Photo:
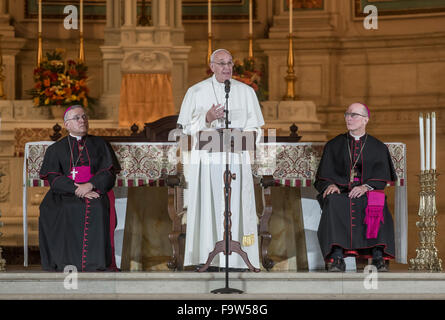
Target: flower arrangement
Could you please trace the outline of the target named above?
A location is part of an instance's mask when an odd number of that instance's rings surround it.
[[[255,69],[255,60],[246,58],[241,63],[238,59],[234,63],[232,78],[242,82],[252,87],[256,93],[259,101],[266,101],[268,93],[264,87],[262,81],[261,82],[262,72],[259,70]]]
[[[66,65],[62,58],[64,51],[60,49],[56,49],[55,51],[47,53],[40,65],[34,69],[34,87],[26,92],[33,97],[34,106],[38,107],[55,105],[64,106],[75,104],[79,104],[86,108],[90,108],[94,104],[94,100],[88,96],[89,90],[86,84],[88,67],[81,61],[68,60]]]

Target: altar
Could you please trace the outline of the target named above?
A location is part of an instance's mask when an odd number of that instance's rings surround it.
[[[252,170],[256,184],[256,199],[259,224],[259,241],[263,270],[285,270],[290,271],[323,269],[324,265],[316,235],[321,212],[320,208],[315,198],[316,192],[312,186],[324,144],[320,143],[283,143],[261,143],[258,148]],[[111,142],[122,168],[116,180],[115,191],[117,198],[118,227],[115,232],[115,240],[116,254],[122,270],[147,271],[175,269],[182,270],[180,247],[175,247],[173,242],[175,214],[181,214],[179,221],[183,227],[186,222],[186,212],[180,208],[173,209],[174,195],[178,188],[167,185],[168,177],[177,174],[177,158],[178,144],[174,142]],[[395,189],[395,197],[393,213],[395,222],[396,262],[407,263],[407,218],[406,145],[402,143],[387,143],[397,175],[397,181],[392,185]],[[39,172],[46,149],[53,141],[28,142],[25,146],[23,178],[23,201],[24,265],[28,266],[27,217],[27,188],[48,185],[39,178]],[[264,177],[271,177],[273,182],[266,185],[262,184]]]

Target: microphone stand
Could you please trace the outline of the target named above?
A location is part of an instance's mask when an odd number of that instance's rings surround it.
[[[229,153],[231,150],[231,139],[226,138],[229,131],[229,118],[228,101],[230,89],[230,81],[226,79],[225,83],[226,101],[224,113],[225,113],[225,129],[223,134],[223,138],[226,161],[226,168],[224,174],[224,182],[225,186],[224,188],[225,202],[224,225],[225,227],[223,240],[217,242],[213,251],[209,253],[208,259],[205,265],[198,270],[200,272],[206,271],[216,254],[223,252],[225,255],[225,287],[223,288],[212,290],[211,293],[221,293],[225,294],[238,293],[243,293],[243,291],[229,287],[229,256],[234,252],[238,253],[243,259],[250,271],[258,272],[261,270],[256,268],[250,263],[246,252],[241,249],[240,242],[232,240],[231,225],[231,215],[232,215],[230,207],[231,193],[231,181],[236,179],[236,174],[231,173],[229,165]],[[230,138],[231,135],[227,136]]]

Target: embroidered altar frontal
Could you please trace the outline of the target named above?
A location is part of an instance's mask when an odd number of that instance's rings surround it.
[[[280,210],[285,214],[289,214],[289,210],[297,210],[300,205],[286,203],[278,203],[279,199],[287,199],[297,197],[298,189],[302,187],[312,187],[323,150],[324,143],[267,143],[258,145],[252,167],[252,171],[256,179],[266,175],[272,175],[276,187],[285,187],[274,190],[275,196],[274,213],[280,215]],[[166,186],[165,180],[168,175],[173,175],[177,173],[176,158],[178,144],[174,142],[168,143],[111,143],[122,168],[116,180],[116,187],[161,187]],[[395,219],[396,259],[397,263],[407,263],[407,228],[408,230],[406,175],[406,145],[402,143],[386,143],[389,149],[397,175],[397,180],[391,184],[395,187],[394,215]],[[45,186],[45,182],[39,178],[39,173],[46,149],[52,142],[43,141],[26,143],[23,171],[23,194],[25,200],[27,187]],[[25,247],[27,246],[26,239],[27,229],[26,220],[26,204],[23,209]],[[279,233],[274,236],[273,243],[282,244],[276,237],[281,237]],[[317,214],[314,212],[305,212],[303,207],[302,216]],[[288,194],[284,198],[281,193]],[[172,224],[168,220],[168,225]]]
[[[276,186],[303,187],[312,186],[323,149],[324,143],[275,143],[273,144],[260,144],[252,168],[253,175],[259,177],[266,175],[273,175]],[[116,180],[116,186],[123,187],[152,186],[164,186],[167,175],[176,175],[176,156],[178,145],[173,143],[111,143],[122,168]],[[52,142],[32,142],[25,145],[25,163],[24,167],[26,178],[27,187],[47,186],[47,181],[39,179],[39,173],[46,149]],[[393,184],[397,186],[404,186],[406,177],[406,145],[401,143],[386,143],[389,149],[397,175],[397,181]]]

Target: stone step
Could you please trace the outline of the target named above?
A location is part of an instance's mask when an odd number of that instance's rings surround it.
[[[0,273],[0,299],[8,299],[18,297],[22,299],[42,299],[46,298],[69,299],[79,299],[98,298],[111,299],[134,298],[162,299],[164,297],[172,297],[178,299],[190,299],[196,295],[206,297],[211,297],[211,290],[225,287],[225,273],[167,272],[134,273],[129,272],[109,273],[73,273],[68,280],[64,273],[51,273],[43,272],[6,272]],[[445,273],[427,273],[417,272],[377,273],[373,274],[357,272],[346,273],[306,272],[293,273],[289,272],[265,272],[255,273],[229,273],[229,287],[242,290],[245,294],[237,295],[226,295],[232,299],[237,298],[241,299],[254,298],[279,299],[288,298],[310,299],[315,298],[358,299],[362,298],[383,299],[390,297],[399,299],[440,298],[445,298]],[[66,283],[74,285],[77,280],[77,287],[66,287]]]

